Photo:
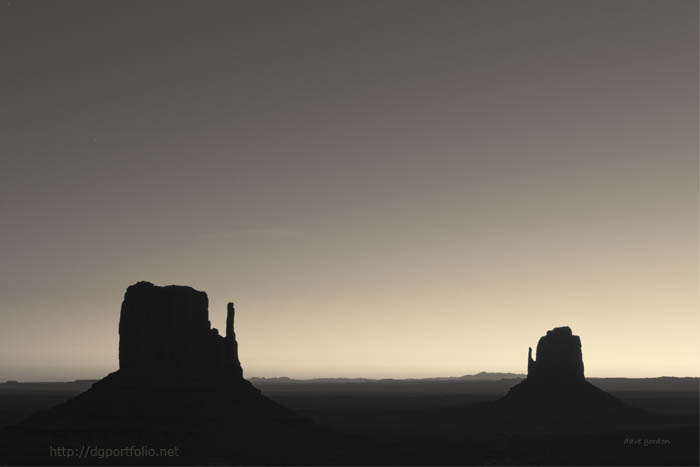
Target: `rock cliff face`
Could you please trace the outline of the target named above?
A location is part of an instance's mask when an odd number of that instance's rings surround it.
[[[574,335],[569,327],[560,327],[547,331],[545,336],[541,337],[538,343],[536,353],[536,362],[532,358],[532,348],[529,349],[528,358],[528,378],[537,379],[563,379],[584,381],[584,369],[581,348],[581,342],[579,336]]]
[[[158,372],[177,374],[185,378],[220,373],[233,377],[242,378],[242,369],[238,358],[237,345],[233,331],[234,311],[233,303],[228,303],[226,335],[220,336],[217,328],[212,328],[208,315],[208,298],[206,293],[184,286],[174,286],[158,287],[148,282],[140,282],[127,289],[121,308],[119,331],[120,336],[119,351],[120,370],[149,373]]]

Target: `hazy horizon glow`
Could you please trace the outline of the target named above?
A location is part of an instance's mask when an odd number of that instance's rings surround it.
[[[236,329],[244,375],[305,377],[410,377],[455,376],[485,371],[526,373],[527,350],[549,329],[567,324],[582,340],[586,376],[699,376],[698,2],[609,1],[277,2],[70,2],[7,2],[0,6],[0,46],[3,50],[0,191],[2,280],[0,284],[0,381],[98,378],[117,368],[119,309],[126,287],[138,281],[186,285],[208,292],[212,324],[223,329],[226,301],[237,303]]]

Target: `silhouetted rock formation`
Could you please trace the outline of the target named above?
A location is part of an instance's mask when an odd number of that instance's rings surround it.
[[[212,328],[208,316],[208,299],[206,293],[182,286],[159,287],[147,282],[140,282],[127,289],[121,309],[119,355],[120,369],[97,382],[87,391],[49,410],[37,413],[11,430],[10,437],[19,438],[9,463],[38,463],[76,463],[76,459],[49,458],[49,445],[118,447],[147,444],[151,447],[179,447],[179,458],[145,459],[116,457],[109,463],[204,463],[208,462],[281,464],[291,459],[303,463],[310,462],[308,446],[319,442],[319,431],[315,424],[265,397],[242,376],[234,330],[234,310],[232,302],[228,305],[225,337]],[[93,463],[98,459],[88,458],[79,462]]]
[[[528,375],[526,379],[510,389],[508,393],[501,401],[502,405],[517,413],[525,413],[566,418],[570,416],[593,418],[604,416],[616,416],[622,413],[631,413],[633,410],[611,395],[591,384],[585,380],[580,338],[572,333],[570,327],[560,327],[548,331],[538,342],[536,353],[536,360],[532,360],[532,347],[528,352]]]
[[[538,342],[536,353],[536,362],[532,358],[532,348],[529,348],[528,357],[528,378],[535,379],[553,379],[584,380],[584,371],[581,348],[581,342],[579,336],[573,335],[570,327],[561,327],[548,331]]]
[[[138,372],[163,372],[176,373],[184,378],[189,378],[216,373],[232,378],[241,378],[242,374],[233,327],[234,311],[233,303],[229,303],[227,313],[226,336],[222,338],[216,328],[212,328],[208,316],[208,298],[206,293],[182,286],[157,287],[147,282],[140,282],[128,288],[122,305],[119,327],[120,340],[119,347],[120,369]]]

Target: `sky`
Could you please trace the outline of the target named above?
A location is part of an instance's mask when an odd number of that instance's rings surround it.
[[[118,319],[125,288],[139,281],[190,286],[208,292],[212,324],[223,330],[226,302],[235,301],[240,359],[246,376],[335,377],[414,377],[453,376],[486,371],[526,372],[527,352],[547,330],[568,324],[581,339],[586,376],[699,376],[698,9],[697,1],[323,1],[182,1],[0,1],[0,220],[0,380],[66,380],[101,377],[118,368]]]

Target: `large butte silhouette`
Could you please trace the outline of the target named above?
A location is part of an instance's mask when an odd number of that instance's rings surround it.
[[[580,417],[596,419],[632,414],[638,412],[613,396],[590,383],[585,379],[581,340],[566,326],[552,329],[539,339],[536,350],[536,360],[532,359],[532,347],[528,352],[528,373],[527,378],[512,388],[497,404],[515,416],[523,414],[533,417],[531,421],[535,421],[541,416],[561,418]]]
[[[316,443],[324,436],[313,422],[270,400],[243,377],[234,330],[234,306],[228,303],[225,335],[221,336],[208,319],[208,294],[186,286],[157,286],[148,282],[140,282],[128,287],[121,308],[119,327],[119,369],[96,383],[87,391],[49,410],[37,413],[13,429],[12,434],[21,441],[14,448],[13,463],[34,462],[50,455],[50,447],[65,446],[80,449],[84,446],[114,447],[145,446],[156,448],[177,448],[177,456],[155,458],[133,457],[70,459],[53,456],[45,460],[49,463],[107,462],[144,464],[211,463],[267,463],[310,462],[308,445]]]

